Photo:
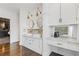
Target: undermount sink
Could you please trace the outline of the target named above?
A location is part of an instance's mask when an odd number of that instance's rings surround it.
[[[62,43],[57,43],[57,45],[62,45]]]
[[[53,40],[53,42],[51,43],[62,46],[64,45],[67,45],[68,43],[66,41],[62,40]]]
[[[50,46],[54,46],[67,49],[74,51],[78,51],[79,53],[79,43],[77,43],[71,42],[67,40],[59,38],[53,38],[51,39],[47,39],[47,44]]]

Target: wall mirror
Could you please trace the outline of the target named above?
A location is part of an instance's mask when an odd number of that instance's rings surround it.
[[[72,24],[70,25],[62,25],[50,26],[51,32],[51,34],[54,38],[54,34],[58,35],[58,37],[62,37],[71,38],[76,38],[77,34],[77,27],[78,29],[77,24]]]

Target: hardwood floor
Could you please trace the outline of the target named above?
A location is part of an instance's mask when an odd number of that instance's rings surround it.
[[[17,43],[14,43],[10,45],[9,43],[4,44],[0,44],[0,56],[41,56],[41,55],[29,49],[19,45],[18,41]]]
[[[10,36],[5,36],[7,37],[0,37],[0,44],[9,43],[10,41]]]

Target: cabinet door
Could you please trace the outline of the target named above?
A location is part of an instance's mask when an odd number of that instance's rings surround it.
[[[28,37],[22,36],[25,38],[22,40],[23,46],[25,46],[27,48],[31,49],[31,39]]]
[[[41,54],[41,51],[42,47],[40,46],[43,46],[39,43],[41,43],[41,39],[33,39],[32,41],[32,45],[31,46],[33,51],[37,52],[37,53]]]
[[[47,3],[45,4],[43,4],[43,11],[44,13],[43,18],[45,23],[49,25],[57,25],[59,23],[60,11],[60,4],[58,3],[49,3],[51,4]]]
[[[77,24],[79,24],[79,8],[77,8]]]
[[[73,3],[61,3],[61,13],[62,23],[65,24],[76,24],[76,5]]]

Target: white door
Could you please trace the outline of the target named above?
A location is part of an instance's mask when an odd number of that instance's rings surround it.
[[[76,5],[73,3],[61,3],[61,13],[62,23],[65,24],[76,24]]]
[[[60,11],[60,4],[58,3],[49,3],[51,4],[47,3],[45,4],[43,4],[43,14],[44,12],[43,16],[44,22],[49,25],[57,25],[59,23]]]

